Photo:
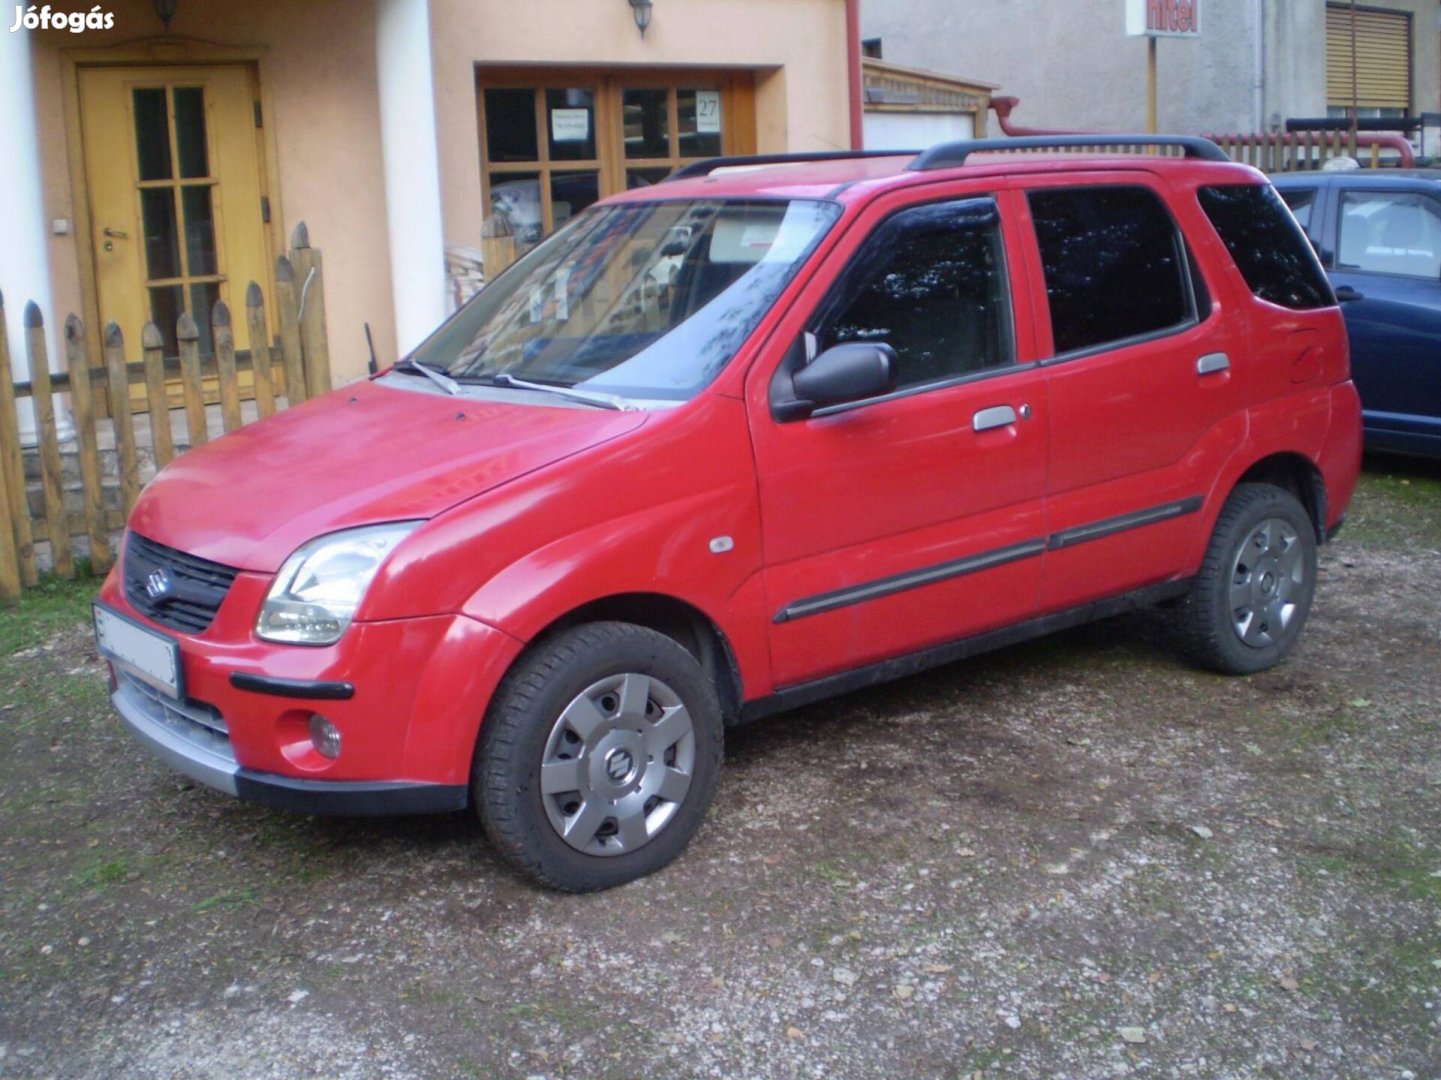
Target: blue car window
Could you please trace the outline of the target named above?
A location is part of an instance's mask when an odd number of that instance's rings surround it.
[[[1430,196],[1415,192],[1347,191],[1342,196],[1337,263],[1340,268],[1437,280],[1441,272],[1441,210]]]

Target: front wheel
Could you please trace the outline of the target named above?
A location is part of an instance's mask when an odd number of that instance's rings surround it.
[[[566,630],[538,644],[504,680],[483,726],[473,778],[473,794],[484,826],[501,853],[519,868],[548,885],[571,892],[593,891],[625,883],[660,869],[681,853],[700,825],[714,793],[722,757],[723,727],[715,691],[697,662],[678,644],[653,630],[626,623],[592,623]]]
[[[1293,649],[1308,615],[1314,594],[1317,560],[1316,532],[1307,512],[1290,492],[1269,485],[1244,483],[1236,488],[1221,511],[1201,568],[1177,614],[1190,652],[1202,665],[1227,674],[1248,674],[1268,669],[1281,661]]]

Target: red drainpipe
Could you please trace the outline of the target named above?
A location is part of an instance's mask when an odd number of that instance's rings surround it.
[[[863,97],[860,28],[860,0],[846,0],[846,24],[849,103],[850,112],[849,121],[851,149],[863,150]]]

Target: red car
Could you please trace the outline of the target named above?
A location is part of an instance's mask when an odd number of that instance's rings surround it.
[[[388,371],[186,453],[144,492],[95,610],[99,646],[113,668],[115,708],[145,744],[184,774],[245,799],[314,813],[393,814],[475,807],[501,852],[546,884],[578,892],[623,883],[668,864],[695,834],[717,787],[724,727],[1142,604],[1168,601],[1199,662],[1224,672],[1258,672],[1294,647],[1314,595],[1317,547],[1339,527],[1358,474],[1361,432],[1341,315],[1309,244],[1266,180],[1202,140],[1139,137],[1183,156],[994,153],[1066,145],[1062,139],[949,144],[919,154],[710,161],[587,211],[522,259]]]

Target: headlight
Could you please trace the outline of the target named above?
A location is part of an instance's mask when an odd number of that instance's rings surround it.
[[[350,623],[368,587],[387,555],[422,522],[404,522],[354,529],[317,538],[297,549],[282,567],[262,607],[256,626],[256,635],[268,641],[312,645],[327,645],[338,641]]]

